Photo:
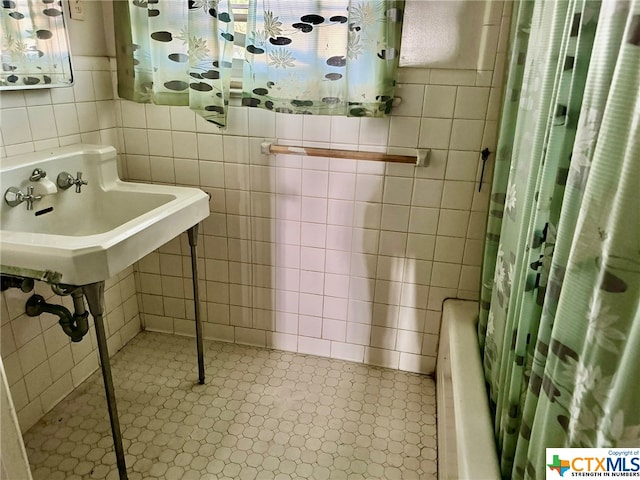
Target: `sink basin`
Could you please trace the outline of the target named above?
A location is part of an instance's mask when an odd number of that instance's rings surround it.
[[[209,216],[209,199],[207,193],[195,188],[125,182],[118,178],[115,149],[110,146],[80,144],[1,159],[0,165],[0,191],[3,197],[0,201],[0,269],[2,273],[31,277],[54,283],[73,285],[84,285],[106,280]],[[75,187],[64,190],[60,188],[34,202],[32,211],[27,209],[27,201],[11,208],[5,201],[4,194],[9,187],[16,187],[26,194],[28,186],[33,186],[35,194],[51,192],[57,177],[63,170],[75,177],[78,171],[88,183],[77,193]],[[46,171],[46,178],[31,182],[30,177],[35,167]],[[42,188],[46,181],[50,188]]]

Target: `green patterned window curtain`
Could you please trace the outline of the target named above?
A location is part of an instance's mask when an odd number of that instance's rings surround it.
[[[120,97],[139,102],[166,105],[186,105],[207,120],[220,126],[225,126],[231,76],[234,30],[230,1],[222,0],[162,1],[114,0],[114,21],[116,33],[118,73],[118,92]]]
[[[287,0],[257,0],[250,2],[243,81],[243,104],[284,113],[293,113],[365,117],[380,117],[390,113],[394,92],[399,53],[404,2],[376,0],[357,1],[341,0],[302,0],[294,2]]]
[[[545,478],[546,467],[545,449],[552,447],[640,447],[640,385],[637,374],[640,357],[640,161],[640,0],[578,1],[520,2],[515,13],[509,76],[498,148],[486,243],[479,327],[480,344],[484,347],[485,374],[495,418],[496,437],[503,478]]]
[[[73,83],[69,48],[65,28],[65,18],[60,4],[45,0],[4,0],[0,6],[0,24],[1,44],[0,54],[2,65],[0,72],[0,86],[4,88],[39,88],[55,86],[69,86]]]

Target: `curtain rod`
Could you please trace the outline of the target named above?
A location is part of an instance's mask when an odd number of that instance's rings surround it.
[[[378,161],[411,164],[422,167],[426,167],[430,150],[428,149],[417,150],[415,156],[387,154],[375,152],[367,152],[335,149],[304,147],[280,145],[274,144],[270,142],[263,142],[261,145],[263,154],[290,154],[306,156],[324,157],[344,159]]]

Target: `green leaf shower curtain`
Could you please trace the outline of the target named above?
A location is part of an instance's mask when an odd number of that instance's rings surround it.
[[[545,447],[640,447],[640,383],[636,372],[640,361],[640,158],[640,1],[577,1],[521,2],[515,15],[509,76],[499,143],[487,235],[479,329],[480,342],[484,347],[485,372],[493,410],[503,478],[545,478]]]
[[[399,54],[404,1],[372,0],[317,0],[293,2],[289,0],[257,0],[251,2],[247,30],[247,40],[243,79],[243,104],[286,113],[316,114],[379,117],[389,113],[393,97]]]
[[[234,29],[230,1],[220,0],[161,1],[157,0],[114,0],[114,21],[116,33],[118,72],[118,92],[120,97],[139,102],[151,102],[164,105],[187,105],[207,120],[220,126],[225,126],[232,64]]]
[[[0,55],[2,66],[0,70],[0,86],[22,88],[38,88],[54,86],[70,86],[73,80],[72,76],[69,50],[65,28],[65,21],[61,5],[45,0],[5,0],[0,6],[0,22],[1,44]]]

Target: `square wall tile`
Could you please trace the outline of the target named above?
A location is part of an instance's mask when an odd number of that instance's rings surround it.
[[[461,150],[480,151],[484,128],[484,120],[470,120],[454,119],[451,134],[451,140],[449,146],[450,150]]]
[[[362,363],[364,356],[364,347],[347,343],[332,341],[331,344],[331,358],[334,358],[353,362],[357,362]]]
[[[353,226],[358,227],[372,229],[378,229],[380,226],[382,207],[382,205],[378,203],[371,203],[355,202],[354,209]]]
[[[403,276],[404,262],[402,258],[398,257],[384,256],[380,255],[378,258],[376,272],[376,278],[384,280],[400,282]]]
[[[355,199],[364,202],[380,202],[382,199],[384,181],[384,177],[380,175],[374,175],[358,174],[356,178],[356,182]]]
[[[223,133],[228,136],[248,137],[248,114],[251,109],[241,106],[231,106],[228,108],[227,129]]]
[[[331,142],[331,116],[311,115],[300,115],[301,120],[303,123],[303,141],[322,142]]]
[[[349,275],[344,275],[332,274],[326,273],[324,280],[324,294],[327,296],[343,298],[347,298],[349,294]]]
[[[72,88],[73,90],[76,102],[96,101],[93,85],[92,71],[80,71],[76,70],[74,73],[74,84]]]
[[[25,374],[25,382],[28,394],[31,401],[35,400],[37,396],[41,394],[46,388],[50,386],[53,382],[48,362],[44,362],[30,372]]]
[[[351,269],[352,281],[358,277],[365,277],[369,279],[375,278],[377,262],[377,255],[372,254],[354,253],[353,252],[351,260]]]
[[[154,130],[148,129],[147,133],[149,148],[149,154],[156,156],[173,157],[173,145],[171,137],[166,130]]]
[[[332,273],[348,275],[350,272],[350,267],[351,253],[347,251],[331,250],[327,250],[326,253],[325,265],[324,268],[326,273]]]
[[[200,133],[197,135],[198,151],[198,157],[201,160],[212,160],[220,162],[224,160],[224,156],[222,144],[222,135],[213,135]]]
[[[300,250],[300,269],[315,271],[320,272],[324,272],[325,262],[325,254],[326,252],[324,248],[316,248],[302,246]]]
[[[80,133],[80,128],[78,122],[77,110],[74,104],[63,104],[59,105],[54,105],[54,112],[58,134],[59,137]],[[4,136],[5,142],[7,142],[7,138]]]
[[[442,180],[423,179],[414,179],[413,200],[411,204],[414,206],[425,207],[440,208],[444,183]]]
[[[360,145],[376,145],[385,146],[388,144],[389,128],[390,122],[389,118],[365,118],[367,117],[361,119],[360,133],[359,140]]]
[[[409,232],[434,235],[437,232],[439,209],[413,206],[410,210],[409,229],[408,227]]]
[[[390,328],[397,328],[399,312],[399,306],[379,303],[374,303],[373,318],[373,325],[385,327]]]
[[[365,352],[364,361],[369,364],[385,368],[398,369],[400,353],[396,351],[384,349],[365,347]]]
[[[275,191],[280,194],[294,196],[299,195],[301,191],[302,173],[300,169],[296,168],[291,168],[277,167],[275,170],[275,177],[274,181],[275,185]]]
[[[403,116],[393,116],[390,121],[389,146],[393,146],[409,148],[416,148],[418,144],[418,140],[420,131],[420,118]]]
[[[169,106],[170,114],[171,130],[176,131],[194,132],[196,129],[196,113],[186,106]]]
[[[406,251],[407,239],[407,234],[402,232],[381,231],[380,236],[378,254],[387,256],[396,257],[404,256]]]
[[[331,342],[328,340],[322,340],[317,338],[303,337],[298,337],[298,352],[308,354],[329,357],[331,350]]]
[[[450,146],[450,138],[452,134],[452,119],[432,118],[423,118],[421,124],[418,148],[443,149],[448,149]],[[452,146],[451,146],[451,148],[457,148]]]
[[[38,335],[32,340],[28,342],[23,346],[18,349],[18,355],[20,362],[22,372],[26,375],[29,372],[47,360],[47,352],[45,348],[44,338],[42,335]]]
[[[382,210],[381,229],[385,230],[405,232],[408,230],[410,207],[403,205],[390,205],[384,204]]]
[[[347,318],[350,323],[354,323],[370,325],[372,324],[373,307],[372,299],[373,301],[374,280],[362,279],[371,283],[367,288],[368,293],[362,296],[368,299],[364,301],[349,299],[348,314]]]
[[[199,163],[197,160],[176,158],[174,161],[176,183],[184,185],[198,187],[200,183]]]
[[[427,305],[429,287],[425,285],[421,285],[413,283],[405,283],[402,285],[400,306],[419,309],[426,309]]]
[[[326,244],[326,237],[327,227],[325,224],[317,223],[313,223],[301,222],[301,230],[300,241],[302,246],[322,248],[325,248]]]
[[[435,287],[452,288],[458,288],[459,281],[460,277],[461,265],[457,264],[438,262],[434,261],[433,265],[432,274],[431,285]]]
[[[391,350],[395,349],[397,334],[397,329],[377,326],[372,326],[371,329],[370,341],[370,345],[374,347],[386,349]]]
[[[298,330],[300,336],[305,337],[311,337],[320,338],[322,333],[322,318],[318,317],[299,315],[299,319]]]
[[[404,283],[408,283],[425,285],[429,285],[431,275],[432,265],[431,261],[420,260],[413,258],[406,258],[405,262],[403,280]]]
[[[183,158],[198,159],[198,145],[196,133],[171,131],[173,147],[174,156]]]
[[[50,90],[51,99],[53,104],[70,103],[76,102],[75,101],[74,93],[72,88],[54,88]],[[3,93],[3,105],[5,97]],[[5,108],[8,106],[7,104]]]
[[[471,151],[459,151],[453,150],[449,152],[447,163],[445,178],[448,180],[471,181],[475,181],[477,170],[481,162],[480,158],[477,152]]]
[[[470,210],[476,185],[474,182],[468,182],[448,180],[444,182],[444,186],[441,207],[445,209],[449,209]]]
[[[469,220],[469,212],[462,210],[448,210],[444,209],[440,211],[438,227],[438,235],[457,237],[465,237]]]
[[[143,106],[145,115],[147,120],[146,123],[146,127],[151,129],[170,130],[171,128],[170,106],[163,106],[152,104],[144,104]],[[140,114],[134,119],[136,120],[131,119],[132,122],[138,124],[142,124],[142,114]],[[122,101],[122,105],[127,104],[127,108],[132,108],[133,102]]]
[[[248,109],[248,121],[249,135],[253,137],[272,138],[276,137],[276,113],[270,111],[258,108]]]
[[[126,128],[148,128],[146,120],[146,113],[145,104],[141,104],[130,101],[122,100],[124,101],[120,101],[120,106],[122,118],[122,126]],[[165,128],[170,129],[170,124],[165,127],[154,127],[157,128]],[[76,97],[76,101],[79,101]]]
[[[392,111],[392,115],[411,117],[420,117],[422,113],[422,107],[424,99],[425,88],[424,85],[418,84],[403,84],[401,83],[396,86],[395,96],[401,98],[401,101],[399,105],[393,107]]]
[[[391,204],[410,205],[413,187],[413,179],[411,178],[396,177],[388,176],[385,181],[384,188],[383,202]]]
[[[490,88],[484,87],[458,87],[454,115],[455,119],[477,119],[484,120],[486,116],[490,90]]]
[[[462,260],[464,251],[465,239],[457,237],[448,237],[438,236],[436,239],[436,245],[434,255],[434,261],[454,263],[462,263]]]
[[[402,330],[399,329],[397,332],[396,349],[401,352],[407,352],[416,354],[422,352],[422,335],[419,333],[414,331]]]
[[[326,198],[308,197],[301,197],[301,220],[305,222],[326,223],[327,219],[327,212],[328,202]]]
[[[301,194],[306,196],[317,197],[327,197],[329,178],[329,172],[312,170],[303,170],[302,175],[302,187]]]
[[[350,226],[353,224],[354,207],[354,201],[343,200],[329,199],[327,209],[327,223],[331,225]]]
[[[354,117],[342,117],[336,116],[334,117],[330,117],[331,121],[331,143],[353,144],[358,144],[360,125],[360,118]]]
[[[480,287],[481,268],[478,266],[468,266],[464,265],[466,266],[462,266],[459,284],[458,288],[462,290],[479,291]]]
[[[425,90],[423,110],[423,116],[435,118],[452,118],[456,99],[456,86],[427,85]]]
[[[346,337],[346,323],[345,321],[327,318],[324,318],[323,321],[322,334],[322,338],[329,340],[339,341],[344,342]]]
[[[5,144],[8,145],[17,144],[32,141],[32,137],[27,109],[23,107],[10,109],[5,108],[0,111],[1,119],[2,138]]]
[[[331,225],[327,225],[327,229],[326,248],[333,250],[349,251],[352,249],[353,233],[351,227]]]
[[[407,246],[407,251],[406,256],[409,258],[423,260],[432,260],[435,246],[435,236],[411,233],[408,235]]]
[[[309,293],[317,295],[322,295],[324,292],[324,282],[325,274],[321,272],[318,272],[302,270],[300,272],[300,292],[305,293]]]
[[[484,242],[481,240],[467,239],[465,245],[464,253],[463,258],[463,265],[481,266],[483,254],[484,246]]]
[[[36,106],[28,108],[28,113],[30,128],[33,140],[39,140],[57,137],[57,131],[53,107],[50,105],[45,105],[43,106]],[[94,131],[97,129],[97,117],[92,117],[88,119]],[[94,113],[95,115],[95,104],[92,104]]]
[[[368,345],[371,337],[371,326],[363,323],[359,323],[347,322],[347,343],[354,343],[357,345]]]
[[[303,116],[291,114],[280,114],[276,116],[276,135],[278,139],[303,140]]]
[[[347,200],[353,200],[355,196],[356,175],[352,173],[334,172],[329,172],[328,193],[328,198]]]

